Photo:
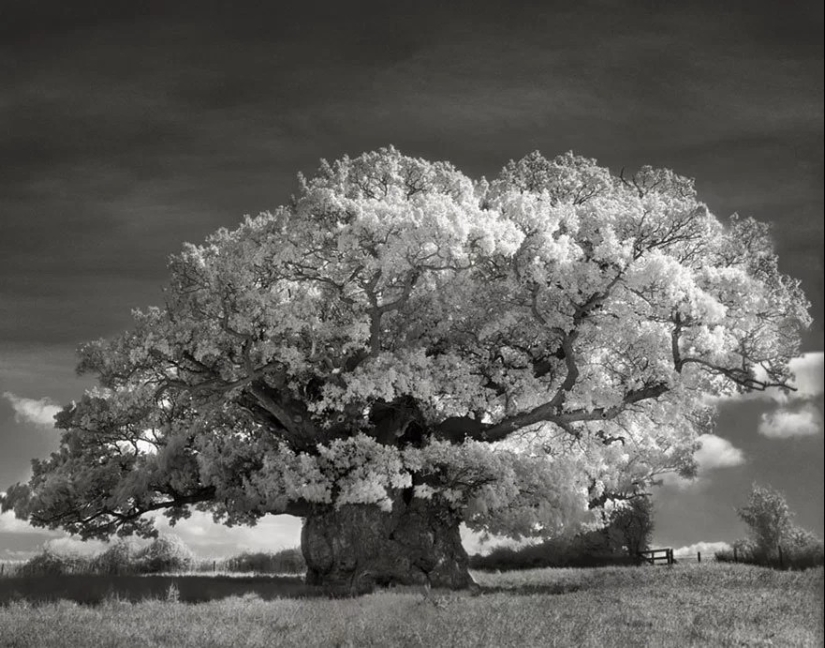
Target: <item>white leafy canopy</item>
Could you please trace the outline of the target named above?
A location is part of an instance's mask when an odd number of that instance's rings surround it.
[[[691,471],[696,439],[713,420],[705,396],[788,384],[788,360],[797,353],[799,328],[809,324],[808,305],[796,281],[780,274],[766,226],[738,216],[723,225],[698,198],[691,180],[646,166],[631,177],[615,176],[589,159],[569,154],[549,160],[536,153],[507,165],[493,182],[473,181],[447,163],[430,163],[389,148],[323,165],[288,205],[213,234],[203,245],[188,245],[171,260],[166,306],[135,313],[135,327],[123,335],[84,346],[79,369],[99,375],[101,388],[61,414],[62,450],[36,466],[30,486],[11,491],[6,503],[36,522],[89,535],[151,531],[141,514],[164,508],[175,519],[195,505],[230,523],[250,523],[267,512],[301,512],[312,506],[371,502],[390,509],[400,490],[449,503],[472,526],[513,534],[552,533],[580,522],[612,497],[636,491],[667,470]]]

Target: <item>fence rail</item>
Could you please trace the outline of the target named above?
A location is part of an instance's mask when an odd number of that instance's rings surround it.
[[[650,564],[654,565],[658,562],[663,562],[670,566],[674,564],[673,548],[664,548],[662,549],[652,549],[638,552],[638,557]]]

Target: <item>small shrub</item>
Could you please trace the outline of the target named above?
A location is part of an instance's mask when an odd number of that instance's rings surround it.
[[[598,567],[616,565],[638,565],[640,560],[625,553],[611,552],[600,546],[590,546],[579,539],[569,540],[557,539],[516,549],[508,547],[501,547],[494,549],[487,555],[471,555],[469,565],[471,569],[485,571],[503,571],[533,569],[553,567]]]
[[[165,600],[169,603],[176,603],[180,601],[180,593],[178,588],[175,583],[171,583],[167,588]]]
[[[825,547],[821,541],[807,545],[791,548],[786,559],[783,556],[783,560],[791,569],[806,569],[825,565]]]
[[[770,552],[763,550],[754,542],[750,540],[739,540],[734,543],[735,550],[716,552],[715,557],[718,562],[736,562],[767,567],[801,570],[825,565],[825,547],[822,541],[811,534],[796,536],[796,542],[791,541],[786,544],[778,545],[774,551]],[[781,556],[779,549],[781,546]]]
[[[35,556],[22,565],[18,571],[18,575],[25,576],[58,576],[85,573],[90,570],[90,561],[82,556],[59,554],[45,548],[41,553]]]
[[[138,571],[142,573],[153,573],[183,571],[189,570],[194,566],[195,560],[193,552],[176,536],[162,536],[157,538],[148,546],[137,553],[134,560]]]
[[[124,575],[137,573],[138,569],[137,560],[137,556],[138,552],[134,544],[122,539],[121,539],[111,545],[103,552],[99,554],[93,559],[91,567],[93,572],[105,575]]]

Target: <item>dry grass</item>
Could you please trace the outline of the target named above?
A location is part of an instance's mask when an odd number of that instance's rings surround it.
[[[176,590],[168,591],[167,600],[121,601],[114,595],[95,607],[64,601],[36,605],[18,600],[0,608],[0,646],[20,648],[177,646],[202,648],[224,646],[380,646],[475,647],[590,646],[598,648],[648,646],[659,648],[693,646],[822,646],[823,569],[782,573],[752,566],[703,564],[670,568],[549,569],[505,574],[476,574],[482,588],[477,593],[430,593],[427,598],[418,590],[389,590],[354,599],[296,598],[262,599],[254,594],[195,604],[176,601]]]

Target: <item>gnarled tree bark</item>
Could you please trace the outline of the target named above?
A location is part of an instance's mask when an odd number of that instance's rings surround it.
[[[394,584],[419,585],[455,589],[469,588],[474,582],[468,571],[469,560],[461,542],[458,517],[448,509],[429,500],[398,495],[391,512],[385,512],[375,505],[345,505],[336,510],[332,507],[317,508],[305,518],[302,533],[302,551],[308,567],[307,584],[324,586],[334,593],[357,594],[371,591],[374,587]]]

